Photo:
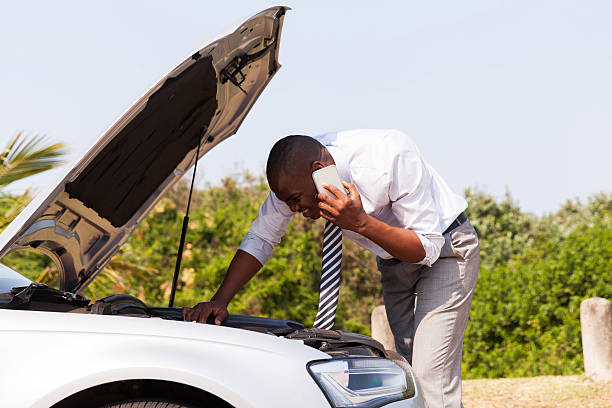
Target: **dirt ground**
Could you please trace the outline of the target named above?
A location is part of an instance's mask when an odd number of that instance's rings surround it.
[[[602,383],[594,382],[583,376],[540,376],[542,377],[524,378],[493,379],[463,380],[463,403],[465,408],[612,408],[612,382]]]

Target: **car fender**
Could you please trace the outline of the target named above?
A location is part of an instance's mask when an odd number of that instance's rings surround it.
[[[0,334],[6,351],[0,374],[0,406],[21,407],[47,407],[71,395],[94,386],[115,381],[135,379],[150,379],[171,381],[196,387],[218,396],[236,407],[316,406],[328,406],[326,399],[307,371],[306,364],[315,359],[330,358],[327,354],[306,346],[300,342],[240,329],[146,318],[8,310],[0,310]],[[274,395],[270,395],[270,381],[276,382]],[[12,372],[2,372],[10,366]]]

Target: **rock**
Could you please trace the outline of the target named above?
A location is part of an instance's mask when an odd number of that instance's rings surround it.
[[[580,314],[585,375],[593,380],[602,381],[612,381],[612,303],[607,299],[596,297],[582,301],[580,307]]]
[[[381,305],[374,308],[371,315],[371,329],[372,337],[376,340],[383,344],[384,348],[391,350],[396,351],[394,337],[391,331],[388,321],[386,313],[385,306]]]

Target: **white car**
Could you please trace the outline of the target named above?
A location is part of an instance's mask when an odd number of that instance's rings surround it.
[[[32,282],[4,265],[0,265],[0,344],[3,350],[0,365],[0,407],[160,407],[424,407],[423,401],[410,367],[403,358],[367,336],[338,331],[307,328],[296,322],[248,316],[232,315],[220,326],[182,321],[180,308],[151,308],[130,295],[116,295],[92,302],[80,295],[169,188],[195,163],[199,146],[199,157],[233,134],[278,68],[278,52],[285,7],[272,7],[253,16],[233,32],[209,44],[181,63],[130,108],[48,192],[40,195],[0,234],[0,257],[14,251],[33,250],[51,257],[60,271],[60,290]]]

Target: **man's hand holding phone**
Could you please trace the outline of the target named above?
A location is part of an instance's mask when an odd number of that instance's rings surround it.
[[[360,196],[353,184],[341,181],[337,170],[335,166],[331,165],[313,172],[312,177],[318,192],[317,198],[322,217],[332,222],[341,228],[361,233],[367,226],[369,217],[365,212],[363,208]],[[343,191],[348,189],[348,195]]]

